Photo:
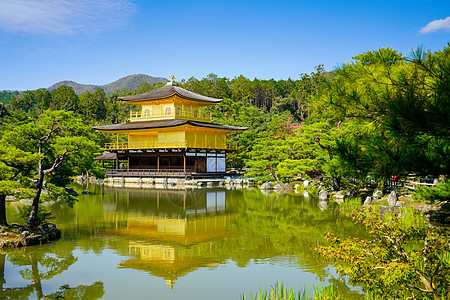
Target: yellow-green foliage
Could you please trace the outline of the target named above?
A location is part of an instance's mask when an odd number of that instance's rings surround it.
[[[419,299],[445,299],[449,297],[450,267],[448,256],[450,252],[448,241],[449,233],[445,229],[431,228],[426,227],[419,218],[409,215],[398,217],[393,216],[381,218],[375,209],[368,208],[364,211],[354,211],[352,215],[355,221],[361,223],[365,226],[370,237],[369,239],[363,239],[351,237],[342,240],[332,234],[328,233],[327,238],[331,245],[315,249],[328,260],[334,262],[338,271],[351,277],[351,281],[363,285],[366,290],[375,297],[383,297],[391,299],[405,299],[411,297]]]

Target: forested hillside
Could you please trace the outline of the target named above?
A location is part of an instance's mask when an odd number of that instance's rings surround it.
[[[134,74],[119,79],[111,83],[103,85],[81,84],[77,83],[73,81],[62,81],[54,84],[48,88],[49,92],[63,85],[69,86],[73,88],[75,93],[79,95],[86,91],[94,92],[96,89],[101,88],[108,95],[114,92],[115,90],[120,89],[133,90],[137,88],[142,82],[146,82],[152,85],[156,83],[164,83],[169,81],[165,78],[159,77],[155,77],[142,74]]]

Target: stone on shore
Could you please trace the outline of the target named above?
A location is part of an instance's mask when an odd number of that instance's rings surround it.
[[[318,194],[318,199],[321,200],[325,200],[327,199],[329,194],[328,191],[327,191],[323,189],[321,189]]]
[[[262,184],[259,188],[262,190],[269,190],[273,189],[273,185],[272,182],[266,182]]]
[[[281,194],[286,194],[292,192],[293,189],[292,188],[289,184],[285,184],[279,183],[274,186],[274,188],[275,192]]]
[[[389,195],[387,199],[387,201],[390,207],[392,207],[396,206],[397,200],[398,202],[398,197],[396,191],[392,191]]]
[[[57,229],[55,224],[51,224],[49,223],[40,225],[35,230],[31,230],[21,225],[13,223],[11,225],[3,227],[0,234],[0,248],[11,248],[36,245],[47,243],[52,241],[57,240],[61,237],[61,231]]]
[[[78,194],[74,189],[69,187],[66,187],[64,188],[67,193],[72,196],[77,197],[78,195]]]
[[[397,201],[395,205],[397,207],[402,207],[406,205],[406,202],[402,201]]]

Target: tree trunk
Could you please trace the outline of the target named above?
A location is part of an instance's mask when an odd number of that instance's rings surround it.
[[[32,269],[32,274],[34,286],[35,286],[36,294],[38,300],[43,298],[43,294],[41,281],[38,267],[38,263],[35,256],[35,255],[34,251],[30,256],[30,258]]]
[[[0,193],[0,225],[3,226],[7,226],[8,224],[6,218],[6,209],[5,205],[6,199],[6,195]]]
[[[340,176],[338,177],[332,177],[332,187],[334,191],[339,191],[340,189],[341,178]]]
[[[40,196],[42,191],[44,178],[44,173],[42,169],[42,160],[39,161],[38,170],[38,177],[37,181],[36,194],[34,198],[33,199],[32,206],[29,217],[27,221],[26,226],[27,228],[31,228],[35,226],[36,224],[36,220],[38,215],[39,205]]]
[[[270,170],[271,174],[275,181],[278,181],[278,179],[274,171],[272,166],[267,166],[265,170],[263,171],[268,170]]]

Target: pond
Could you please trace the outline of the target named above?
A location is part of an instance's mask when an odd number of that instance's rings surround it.
[[[364,231],[341,212],[337,204],[319,207],[316,199],[299,195],[278,195],[271,192],[266,194],[257,189],[240,189],[232,190],[211,188],[187,190],[130,189],[90,185],[91,195],[81,195],[82,186],[73,187],[80,193],[79,201],[71,208],[59,203],[49,207],[54,217],[53,221],[62,231],[62,239],[50,244],[3,251],[0,255],[1,298],[21,299],[34,298],[97,299],[241,299],[242,295],[279,282],[299,290],[314,284],[328,285],[332,282],[346,298],[359,298],[360,288],[349,285],[346,278],[340,278],[333,267],[315,253],[314,247],[324,243],[324,232],[333,232],[339,236],[360,235]],[[19,208],[18,203],[9,203],[7,208],[9,221],[13,222]]]

